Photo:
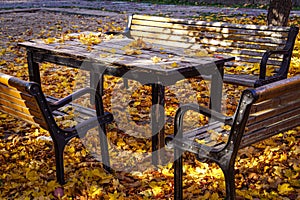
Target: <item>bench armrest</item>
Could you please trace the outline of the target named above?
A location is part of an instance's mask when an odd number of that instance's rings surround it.
[[[67,96],[52,103],[49,103],[49,107],[50,107],[52,111],[54,111],[71,102],[81,97],[86,94],[95,95],[95,98],[100,98],[100,96],[97,92],[93,89],[89,88],[84,88],[82,89],[77,91]],[[102,103],[102,99],[101,98],[99,103]],[[98,95],[99,95],[99,97],[97,97]]]
[[[231,125],[234,118],[226,116],[216,111],[204,107],[197,104],[186,104],[181,106],[180,106],[176,113],[174,123],[174,135],[179,134],[177,133],[182,134],[182,128],[183,122],[183,118],[186,112],[190,110],[197,112],[206,116],[214,120],[218,121],[223,122],[226,124]]]
[[[264,53],[262,57],[262,59],[260,65],[260,72],[259,79],[260,79],[264,80],[266,77],[266,68],[268,60],[269,59],[271,55],[277,55],[275,54],[282,55],[287,55],[289,52],[289,50],[283,49],[281,50],[269,50]]]
[[[90,118],[81,122],[74,127],[67,128],[63,129],[64,132],[69,133],[69,138],[71,138],[78,133],[80,137],[82,136],[90,129],[97,126],[97,125],[102,126],[113,121],[113,116],[112,114],[108,112],[104,112],[102,100],[101,96],[97,90],[90,88],[84,88],[82,89],[77,91],[53,103],[49,104],[49,106],[52,111],[52,112],[69,103],[81,97],[86,94],[90,94],[91,96],[95,97],[96,101],[95,100],[96,112],[96,116]]]

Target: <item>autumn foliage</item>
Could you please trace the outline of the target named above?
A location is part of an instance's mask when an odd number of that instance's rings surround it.
[[[45,130],[31,126],[0,112],[0,199],[7,199],[131,199],[173,199],[173,167],[171,162],[155,169],[151,164],[151,140],[147,138],[151,135],[149,117],[151,102],[151,88],[129,80],[129,88],[124,88],[123,81],[118,78],[107,76],[105,80],[105,89],[104,102],[105,108],[118,117],[119,121],[108,126],[108,136],[110,143],[110,153],[115,173],[109,174],[104,171],[101,164],[82,141],[75,138],[65,150],[65,163],[67,184],[62,187],[56,182],[54,154],[52,142],[48,140],[49,135]],[[244,199],[300,199],[300,140],[299,135],[300,127],[277,135],[272,138],[239,151],[236,163],[236,179],[237,195]],[[45,43],[62,42],[68,39],[68,33],[76,33],[87,29],[100,32],[99,36],[78,36],[84,45],[91,49],[105,37],[101,33],[108,30],[122,31],[124,19],[98,19],[90,17],[74,16],[71,23],[63,20],[49,21],[45,25],[33,30],[28,26],[27,31],[12,36],[5,26],[1,26],[0,47],[0,71],[26,80],[28,79],[27,64],[25,51],[17,46],[18,42],[35,38],[42,38]],[[184,158],[184,199],[224,199],[225,186],[222,171],[213,163],[201,163],[194,159],[192,155],[186,154]],[[201,104],[208,105],[209,97],[207,82],[196,80],[185,80],[167,88],[166,94],[166,113],[167,117],[166,130],[167,134],[173,134],[172,119],[180,103],[195,102]],[[62,66],[58,66],[45,62],[41,65],[42,87],[46,94],[61,98],[72,92],[85,77],[84,72]],[[202,20],[222,20],[235,23],[258,24],[266,24],[265,16],[252,17],[246,16],[223,16],[220,14],[198,17]],[[234,113],[240,93],[243,88],[230,85],[225,85],[223,104],[224,110],[228,115]],[[290,67],[289,76],[300,74],[300,36],[298,35]],[[190,125],[201,125],[198,121],[206,121],[204,117],[189,113],[186,120]],[[289,23],[299,26],[300,18],[292,18]],[[127,49],[127,54],[140,54],[139,50],[131,51]],[[86,26],[90,21],[95,26]],[[171,161],[172,152],[167,153]],[[3,21],[10,21],[2,15]],[[116,101],[120,107],[114,107]],[[153,62],[157,62],[157,58],[153,58]],[[197,121],[191,120],[197,118]]]

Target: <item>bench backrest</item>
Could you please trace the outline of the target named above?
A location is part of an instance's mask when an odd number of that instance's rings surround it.
[[[0,111],[6,113],[10,114],[16,118],[21,119],[27,122],[43,128],[49,131],[49,124],[56,126],[54,119],[47,104],[45,97],[40,87],[37,83],[24,81],[19,79],[15,77],[0,73]]]
[[[231,134],[237,138],[230,138],[234,140],[236,139],[239,141],[233,141],[238,143],[241,141],[239,148],[242,148],[249,145],[268,138],[279,133],[293,128],[300,125],[300,76],[296,76],[291,78],[286,79],[262,86],[255,89],[248,89],[244,91],[240,100],[231,131]]]
[[[128,35],[133,38],[142,38],[146,41],[159,44],[177,47],[184,47],[190,49],[195,49],[204,48],[209,54],[223,54],[233,56],[236,58],[234,62],[229,62],[225,65],[229,66],[253,66],[260,63],[263,54],[266,50],[289,49],[289,54],[285,55],[287,59],[284,67],[289,66],[294,44],[299,28],[297,27],[277,27],[253,25],[233,24],[222,22],[209,22],[184,19],[178,19],[162,17],[141,15],[130,15],[128,20],[127,31]],[[267,62],[279,69],[282,63],[282,57],[275,56]]]

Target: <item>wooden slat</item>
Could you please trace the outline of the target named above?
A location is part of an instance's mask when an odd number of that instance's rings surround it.
[[[300,118],[300,114],[296,115],[295,115],[290,118],[287,118],[281,121],[279,121],[271,126],[266,126],[261,129],[257,130],[253,132],[249,132],[249,133],[244,135],[242,139],[242,142],[239,148],[243,148],[259,141],[261,141],[277,134],[291,129],[294,128],[299,125]]]
[[[285,37],[281,36],[277,38],[273,36],[264,36],[260,34],[255,34],[246,30],[241,31],[227,30],[228,31],[216,30],[215,31],[209,30],[208,32],[207,27],[196,27],[190,26],[182,27],[178,26],[173,28],[174,24],[169,25],[165,24],[157,24],[157,26],[163,26],[161,27],[151,26],[151,24],[145,24],[143,25],[131,25],[131,35],[134,36],[144,35],[144,37],[148,37],[145,34],[150,33],[154,35],[180,36],[184,36],[192,38],[196,38],[217,39],[222,41],[225,40],[234,40],[257,43],[276,44],[276,45],[281,44],[285,44],[286,39],[287,35]],[[227,33],[221,33],[225,32]]]
[[[258,43],[247,41],[249,42],[239,41],[228,41],[224,40],[210,39],[205,38],[203,39],[199,39],[198,42],[203,45],[209,45],[225,47],[234,47],[242,49],[252,49],[254,48],[258,50],[263,50],[261,49],[268,50],[275,50],[278,46],[279,45],[272,44],[268,45],[267,43]]]
[[[160,33],[146,32],[141,32],[131,31],[131,35],[137,37],[139,37],[145,39],[156,39],[168,41],[176,41],[186,43],[195,43],[196,41],[197,40],[193,37],[190,37],[185,35],[181,35],[169,34],[170,35]]]
[[[182,26],[182,25],[175,27],[170,24],[167,28],[160,25],[164,25],[167,23],[153,24],[156,26],[151,26],[150,30],[149,27],[148,21],[138,21],[138,23],[134,24],[131,25],[131,30],[143,32],[150,32],[167,34],[183,35],[187,35],[193,37],[205,36],[206,37],[215,36],[213,35],[217,34],[223,38],[229,37],[232,35],[242,35],[255,36],[267,38],[284,39],[288,37],[288,32],[261,31],[257,31],[251,30],[244,28],[240,29],[232,28],[222,28],[207,26],[195,26],[187,24]],[[137,21],[133,21],[133,23],[135,22]]]
[[[268,30],[282,32],[289,32],[289,27],[268,26],[254,25],[233,24],[222,22],[211,22],[185,19],[181,19],[162,17],[153,16],[141,15],[133,15],[133,18],[136,19],[147,20],[152,21],[167,22],[176,23],[187,24],[194,25],[192,24],[209,26],[220,27],[226,27],[245,28],[255,30],[259,30],[263,31]]]
[[[133,36],[137,38],[143,38],[143,40],[148,41],[154,41],[159,40],[155,43],[161,44],[163,42],[174,42],[183,43],[183,45],[186,43],[190,43],[192,44],[197,43],[202,46],[205,47],[213,49],[213,47],[234,48],[233,50],[237,49],[237,48],[241,49],[245,49],[249,51],[250,50],[258,52],[264,50],[262,51],[269,50],[273,50],[277,48],[282,47],[285,45],[281,43],[280,44],[268,43],[267,41],[257,42],[252,42],[256,40],[257,39],[249,40],[241,40],[241,38],[236,38],[232,40],[227,39],[209,38],[204,38],[188,37],[184,35],[172,35],[160,34],[145,32],[138,32],[132,31],[132,36]]]
[[[43,118],[43,116],[39,108],[35,106],[29,106],[27,105],[32,105],[34,104],[29,104],[25,102],[21,103],[12,102],[6,99],[2,98],[0,98],[0,104],[2,105],[13,109],[26,114],[38,117],[39,118]]]
[[[18,98],[22,98],[22,99],[30,101],[31,99],[32,101],[32,96],[28,94],[24,93],[22,93],[22,92],[15,89],[16,88],[5,86],[7,85],[0,84],[0,92],[2,92],[14,97]]]
[[[220,132],[224,129],[221,129],[222,125],[225,123],[217,121],[215,122],[210,123],[207,125],[205,125],[201,127],[191,130],[187,131],[184,133],[184,137],[188,138],[193,139],[196,137],[201,140],[202,139],[209,137],[209,134],[206,132],[209,130],[213,130],[219,132]]]
[[[299,105],[293,104],[292,104],[289,106],[284,106],[284,107],[271,110],[270,110],[266,112],[262,112],[257,116],[253,117],[251,116],[248,121],[248,123],[246,127],[249,131],[253,131],[263,128],[261,127],[272,125],[272,124],[294,115],[300,113],[300,103],[297,104]]]
[[[17,118],[25,121],[29,123],[34,124],[34,125],[44,127],[42,128],[48,127],[44,119],[38,118],[36,116],[28,115],[23,112],[19,112],[18,110],[14,110],[13,108],[7,107],[3,105],[0,105],[0,110],[13,116]]]
[[[96,116],[96,112],[94,109],[83,107],[77,104],[73,103],[70,103],[65,106],[70,106],[75,109],[74,113],[76,113],[76,117],[75,115],[74,120],[80,123],[81,122],[85,121],[87,118],[94,117]],[[69,114],[64,111],[63,112],[63,108],[59,108],[58,110],[53,111],[53,115],[56,116],[64,116]],[[58,99],[51,96],[49,96],[45,99],[47,99],[47,102],[52,103],[56,102]],[[78,116],[77,114],[78,112]]]
[[[300,87],[299,76],[295,76],[288,79],[281,80],[280,82],[274,82],[255,89],[255,94],[258,99],[256,102],[260,102],[265,100],[275,98],[279,96],[281,96],[287,93],[287,91],[291,91],[290,92],[294,91],[298,91]]]
[[[38,105],[34,97],[28,98],[30,97],[26,95],[27,99],[28,100],[25,100],[21,98],[17,98],[13,96],[11,96],[8,94],[1,92],[0,91],[1,98],[6,100],[6,102],[12,105],[20,105],[30,108],[30,109],[38,111],[39,110]]]
[[[266,110],[271,109],[278,105],[285,105],[289,102],[296,96],[300,96],[300,90],[295,90],[283,95],[281,95],[275,98],[271,99],[270,99],[253,104],[251,109],[251,113],[253,113],[257,112],[261,110]]]

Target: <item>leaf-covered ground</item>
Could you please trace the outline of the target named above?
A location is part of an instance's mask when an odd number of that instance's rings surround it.
[[[66,199],[173,199],[173,170],[171,162],[154,170],[150,157],[151,141],[143,138],[150,135],[149,122],[150,88],[131,81],[129,89],[123,89],[122,81],[113,77],[106,77],[104,103],[107,110],[113,110],[120,120],[109,126],[110,152],[115,173],[107,174],[103,169],[101,164],[78,139],[72,141],[67,147],[65,153],[65,171],[67,182],[62,188],[56,183],[54,155],[51,141],[39,138],[49,135],[46,131],[32,126],[0,112],[0,199],[53,199],[57,198]],[[236,177],[237,195],[242,199],[300,199],[300,163],[299,159],[300,149],[299,128],[278,135],[270,139],[247,148],[240,150],[236,163]],[[90,30],[90,31],[121,30],[125,25],[125,18],[121,17],[109,18],[101,18],[85,17],[77,15],[65,15],[48,12],[36,12],[32,13],[15,13],[0,15],[0,71],[28,80],[25,50],[15,45],[19,42],[35,38],[43,38],[47,42],[52,42],[53,38],[61,38],[64,34]],[[224,195],[224,179],[220,168],[212,163],[201,163],[194,159],[192,155],[186,153],[184,167],[184,199],[222,199]],[[167,89],[166,110],[168,118],[166,130],[167,134],[172,134],[172,119],[179,103],[188,102],[194,102],[206,104],[208,100],[205,83],[194,80],[185,80]],[[72,92],[83,76],[77,70],[45,63],[41,66],[43,87],[46,94],[58,97],[62,97]],[[222,20],[236,23],[259,24],[265,24],[265,16],[254,17],[236,16],[207,15],[200,18],[206,20]],[[233,113],[242,87],[227,86],[225,91],[224,108],[229,115]],[[300,36],[298,35],[292,60],[289,77],[300,73]],[[290,23],[299,26],[300,18],[293,18]],[[121,106],[113,109],[116,101]],[[188,119],[194,118],[194,114],[189,114]],[[166,152],[170,159],[173,154]],[[86,37],[83,41],[89,43]]]

